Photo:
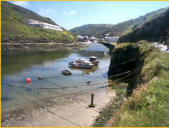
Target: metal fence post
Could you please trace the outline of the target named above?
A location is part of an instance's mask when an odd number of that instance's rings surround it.
[[[94,94],[91,94],[91,105],[90,103],[89,107],[95,107],[94,103],[93,105],[94,101]]]

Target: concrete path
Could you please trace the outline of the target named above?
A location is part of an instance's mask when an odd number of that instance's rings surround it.
[[[57,104],[50,106],[45,107],[38,110],[34,110],[27,115],[25,119],[16,117],[18,118],[9,119],[7,122],[3,123],[3,126],[7,126],[24,127],[88,127],[92,125],[95,119],[98,115],[100,110],[106,106],[111,99],[115,96],[115,92],[112,90],[107,91],[105,90],[107,89],[104,88],[97,90],[84,93],[85,94],[80,94],[65,98],[62,99],[62,103]],[[94,95],[94,104],[97,106],[94,108],[89,108],[88,106],[90,103],[91,97],[91,93],[95,94]],[[56,101],[54,102],[57,102],[57,98]]]

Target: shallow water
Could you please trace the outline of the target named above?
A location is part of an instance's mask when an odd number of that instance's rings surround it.
[[[43,53],[37,53],[17,55],[2,55],[2,84],[1,88],[2,92],[2,118],[5,118],[11,112],[15,111],[19,109],[34,106],[36,103],[41,102],[45,99],[57,97],[65,96],[69,94],[78,93],[98,88],[106,85],[108,81],[107,75],[110,59],[108,52],[108,49],[104,46],[100,44],[95,43],[91,43],[89,47],[84,50],[76,51],[72,53],[67,51],[62,51]],[[100,61],[99,65],[94,67],[93,69],[77,69],[69,68],[68,65],[69,62],[79,58],[89,59],[89,57],[93,55],[99,57]],[[71,71],[73,75],[71,76],[64,76],[61,72],[66,69]],[[27,84],[25,80],[27,77],[31,77],[31,83]],[[39,76],[43,77],[42,81],[38,79]]]

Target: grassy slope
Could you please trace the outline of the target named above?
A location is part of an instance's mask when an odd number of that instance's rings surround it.
[[[169,30],[169,9],[164,13],[163,13],[159,16],[158,17],[158,18],[152,20],[148,22],[147,22],[138,28],[137,28],[133,31],[127,34],[122,36],[121,38],[120,36],[119,42],[135,42],[140,40],[157,41],[161,40],[161,36],[166,36]]]
[[[145,85],[143,87],[136,91],[134,91],[133,96],[128,99],[125,103],[123,109],[122,109],[118,119],[111,125],[113,126],[142,126],[140,127],[149,126],[169,126],[169,118],[168,120],[169,114],[169,105],[168,107],[169,101],[169,80],[161,78],[157,79],[159,80],[153,80],[149,83]]]
[[[21,39],[26,38],[24,39],[35,38],[40,38],[49,40],[62,41],[73,41],[74,37],[68,32],[65,30],[62,32],[57,31],[49,30],[38,28],[34,28],[29,26],[24,23],[25,20],[29,19],[33,19],[48,23],[55,24],[55,23],[48,18],[43,17],[27,9],[25,9],[16,5],[14,5],[8,2],[2,2],[2,39],[7,40],[13,39],[14,38]]]
[[[167,10],[167,8],[163,8],[165,9],[162,9],[149,13],[144,16],[141,16],[135,19],[132,19],[115,25],[97,24],[93,24],[85,25],[71,29],[70,31],[76,34],[84,35],[95,36],[99,36],[100,34],[104,34],[108,33],[113,36],[119,36],[124,35],[130,32],[132,32],[133,28],[135,29],[140,27],[144,24],[156,18],[157,18]]]
[[[139,44],[129,43],[120,44],[116,46],[115,51],[118,51],[118,49],[124,49],[131,48],[128,46],[139,47],[140,57],[138,62],[145,62],[142,64],[135,64],[137,65],[136,69],[141,67],[138,77],[135,73],[130,82],[125,80],[119,82],[129,82],[127,83],[117,83],[115,79],[111,84],[113,89],[117,90],[117,96],[107,107],[102,110],[100,115],[97,118],[93,126],[100,126],[104,127],[107,123],[112,126],[169,126],[169,118],[168,120],[169,112],[169,78],[169,54],[163,53],[157,49],[151,46],[147,43],[140,41]],[[125,100],[124,96],[126,92],[126,85],[130,87],[134,88],[132,95]],[[142,86],[137,85],[137,80],[141,80]],[[134,80],[135,86],[129,84],[132,84]],[[126,52],[123,56],[128,56]],[[125,86],[120,86],[124,84]]]
[[[125,102],[119,115],[119,117],[113,124],[113,126],[169,126],[169,118],[168,120],[169,112],[169,78],[169,54],[163,53],[161,53],[158,49],[154,48],[148,44],[145,43],[140,45],[140,50],[141,54],[143,54],[142,58],[144,61],[144,65],[142,68],[141,72],[142,82],[147,81],[149,82],[143,85],[139,88],[135,90],[134,91],[131,97],[128,98],[126,102]]]
[[[165,13],[166,12],[168,8],[165,8],[155,11],[149,13],[143,16],[141,16],[137,18],[132,20],[126,21],[126,23],[124,22],[126,25],[128,24],[128,26],[126,26],[127,28],[123,31],[122,32],[120,35],[120,36],[123,35],[124,35],[133,31],[133,29],[136,29],[141,27],[145,24],[157,18],[161,15]],[[117,24],[120,26],[121,26],[121,24]]]

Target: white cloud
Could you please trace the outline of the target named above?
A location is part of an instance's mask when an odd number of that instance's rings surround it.
[[[56,10],[49,8],[45,9],[40,9],[39,14],[45,16],[51,15],[55,15],[57,13]]]
[[[66,11],[65,10],[61,13],[63,13],[63,15],[70,16],[78,14],[76,13],[78,12],[74,10]]]
[[[24,7],[28,7],[29,6],[29,2],[27,1],[13,1],[12,3],[16,5],[18,5]]]
[[[76,11],[72,10],[68,13],[71,15],[76,15],[78,13]]]

